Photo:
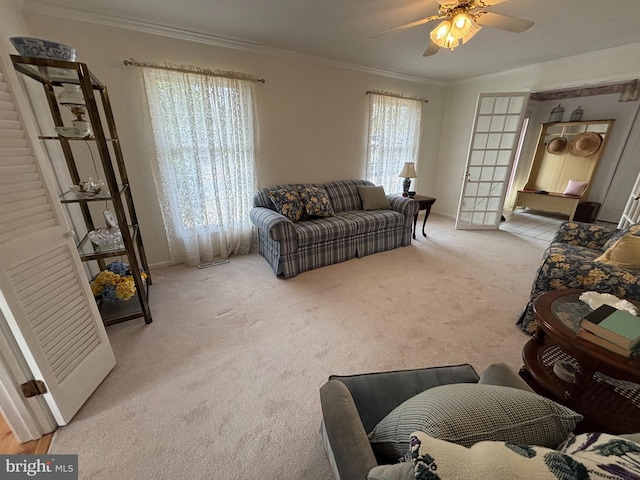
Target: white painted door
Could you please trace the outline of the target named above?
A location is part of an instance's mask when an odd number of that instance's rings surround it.
[[[626,208],[628,208],[630,199],[634,199],[639,195],[637,182],[634,188],[634,182],[640,171],[640,117],[637,110],[636,115],[617,165],[596,220],[614,223],[619,222],[622,216],[628,213]]]
[[[640,222],[640,175],[638,175],[633,188],[628,198],[626,206],[617,226],[619,229],[623,229],[629,226]]]
[[[501,93],[499,94],[480,94],[478,101],[461,194],[456,221],[455,229],[497,229],[500,222],[515,152],[518,142],[529,93]]]
[[[34,156],[34,149],[17,106],[16,98],[0,61],[0,309],[36,380],[42,380],[46,386],[45,399],[59,425],[66,425],[103,380],[115,364],[114,356],[74,244],[73,234],[67,226],[61,206],[51,186],[51,172]]]

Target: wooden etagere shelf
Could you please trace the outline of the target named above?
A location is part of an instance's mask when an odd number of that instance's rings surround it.
[[[90,196],[71,190],[63,192],[59,197],[60,202],[69,208],[75,204],[80,210],[86,231],[76,242],[81,262],[95,262],[100,270],[104,269],[108,259],[122,258],[130,267],[136,288],[136,295],[127,301],[108,303],[97,302],[105,326],[142,317],[147,324],[152,322],[148,298],[151,279],[143,243],[116,127],[107,89],[89,69],[86,64],[12,55],[11,59],[16,71],[40,83],[48,103],[54,127],[64,127],[63,118],[56,96],[56,88],[69,84],[79,85],[85,102],[87,119],[90,123],[91,135],[84,137],[64,137],[51,132],[42,132],[39,138],[45,142],[52,141],[60,145],[73,185],[79,185],[82,181],[73,148],[79,141],[86,142],[97,149],[101,171],[95,174],[104,177],[105,185],[98,194]],[[91,203],[100,201],[106,202],[115,215],[123,240],[115,245],[101,246],[93,244],[88,237],[88,232],[96,229],[97,209],[91,207]],[[147,274],[146,280],[142,278],[141,270]]]

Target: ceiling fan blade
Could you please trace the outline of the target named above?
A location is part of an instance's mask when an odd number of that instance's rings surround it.
[[[534,22],[518,18],[492,12],[484,12],[475,19],[477,23],[483,26],[487,26],[516,33],[520,33],[526,30],[532,26]]]
[[[435,54],[439,51],[440,47],[434,43],[432,42],[431,42],[423,54],[423,57],[430,56]]]
[[[476,3],[483,3],[484,5],[484,7],[481,6],[483,5],[477,5],[479,6],[483,8],[484,8],[500,4],[505,2],[508,0],[481,0],[481,2],[476,1]]]
[[[374,38],[393,31],[411,28],[417,26],[445,17],[438,15],[434,15],[410,23],[391,28],[378,33],[369,38]]]

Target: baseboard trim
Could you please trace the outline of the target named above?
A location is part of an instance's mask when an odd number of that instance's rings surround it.
[[[173,265],[171,261],[165,261],[163,262],[149,264],[149,268],[152,269],[168,267]]]

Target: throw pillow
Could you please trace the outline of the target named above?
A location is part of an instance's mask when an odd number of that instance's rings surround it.
[[[385,193],[383,186],[365,186],[359,185],[357,189],[363,205],[363,210],[391,209],[390,204]]]
[[[640,268],[640,236],[636,236],[631,234],[627,234],[619,239],[600,256],[594,261],[629,269],[636,269]]]
[[[603,252],[607,250],[612,246],[621,238],[629,234],[637,236],[640,236],[640,223],[634,224],[627,227],[619,230],[609,238],[602,248]]]
[[[299,188],[299,194],[305,209],[306,215],[310,216],[325,217],[335,216],[334,210],[331,204],[326,190],[321,186],[306,186]]]
[[[277,211],[294,222],[301,220],[304,216],[305,212],[303,204],[301,200],[297,189],[277,189],[267,192],[270,198],[276,207]]]
[[[480,442],[469,448],[430,437],[422,432],[414,432],[411,438],[411,454],[414,465],[415,480],[465,479],[484,480],[516,480],[520,479],[561,480],[582,480],[592,478],[603,478],[615,480],[638,478],[638,462],[640,458],[640,444],[609,435],[597,433],[587,434],[576,437],[569,447],[559,451],[539,446],[490,441]]]
[[[563,441],[583,417],[572,410],[534,393],[505,386],[470,384],[449,384],[431,388],[407,400],[392,411],[376,425],[369,435],[370,442],[375,451],[390,458],[398,458],[405,454],[409,446],[409,437],[413,431],[423,431],[434,437],[466,446],[486,440],[508,441],[518,443],[529,443],[554,448]]]
[[[579,196],[580,198],[588,187],[588,182],[579,181],[573,180],[569,180],[566,188],[563,194],[566,195]]]
[[[371,469],[368,474],[367,480],[415,480],[414,469],[414,464],[411,462],[402,462],[400,463],[385,465],[379,465]]]

